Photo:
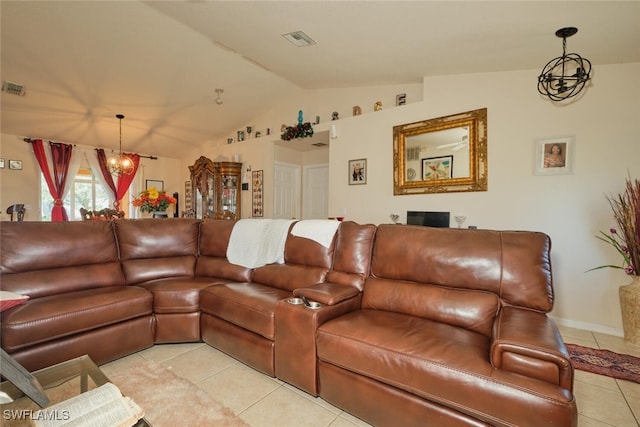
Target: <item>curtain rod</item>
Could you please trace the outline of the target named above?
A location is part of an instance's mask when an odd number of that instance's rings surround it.
[[[158,158],[157,156],[149,155],[142,155],[138,154],[140,158],[145,158],[153,160],[157,160]],[[35,141],[37,139],[31,138],[26,137],[22,140],[28,143],[31,143]],[[57,143],[54,141],[50,141],[50,140],[46,142],[55,143]],[[73,144],[74,148],[76,145],[77,144]],[[95,150],[98,150],[98,148],[95,148]]]

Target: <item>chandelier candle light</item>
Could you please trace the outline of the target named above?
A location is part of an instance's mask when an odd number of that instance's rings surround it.
[[[120,124],[119,153],[117,156],[110,157],[107,161],[107,166],[110,173],[115,176],[129,175],[133,173],[134,167],[134,163],[132,159],[128,156],[122,152],[122,120],[126,117],[120,113],[115,116],[119,120]]]
[[[553,101],[561,101],[575,96],[579,94],[590,79],[591,63],[588,59],[582,57],[576,53],[566,53],[566,38],[573,36],[579,31],[574,27],[565,27],[556,31],[556,36],[563,39],[563,53],[561,57],[554,58],[546,64],[538,78],[538,89],[539,93],[546,96]]]

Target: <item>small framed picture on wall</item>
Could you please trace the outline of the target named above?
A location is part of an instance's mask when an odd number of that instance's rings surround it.
[[[367,183],[367,159],[356,159],[354,160],[349,160],[348,165],[348,172],[349,174],[348,179],[349,185],[359,185]]]
[[[23,166],[23,164],[21,160],[9,160],[9,169],[16,170],[22,170]]]
[[[537,175],[553,175],[572,174],[574,168],[575,136],[566,136],[556,138],[538,139],[535,144],[536,152],[536,162],[534,172]]]
[[[263,177],[263,170],[257,170],[252,172],[252,217],[264,217],[263,184],[264,186]]]
[[[145,189],[147,189],[147,190],[152,187],[156,188],[156,190],[160,191],[164,191],[164,181],[160,180],[151,180],[147,179],[145,183]]]

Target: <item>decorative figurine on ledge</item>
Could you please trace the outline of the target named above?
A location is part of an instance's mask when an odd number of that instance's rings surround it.
[[[310,122],[303,123],[303,113],[301,109],[298,114],[298,124],[294,127],[286,127],[286,129],[284,124],[281,139],[288,141],[292,139],[309,137],[313,136],[314,132],[312,126]]]

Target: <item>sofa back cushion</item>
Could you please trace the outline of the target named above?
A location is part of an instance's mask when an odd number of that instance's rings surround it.
[[[501,303],[524,307],[544,312],[550,311],[553,306],[553,293],[550,258],[550,240],[547,235],[537,232],[447,229],[416,226],[387,225],[378,226],[375,240],[371,267],[373,276],[386,279],[408,281],[463,290],[471,290],[493,293],[501,299]]]
[[[251,276],[251,269],[238,265],[229,263],[226,256],[229,241],[233,227],[237,221],[229,220],[206,220],[201,223],[200,230],[199,255],[196,266],[196,276],[203,276],[227,279],[232,281],[243,282],[249,281]]]
[[[328,248],[311,239],[292,235],[290,231],[286,238],[284,254],[285,264],[270,264],[254,269],[251,277],[252,281],[281,289],[292,291],[298,288],[307,287],[319,283],[324,282],[332,263],[336,238],[335,237]]]
[[[328,248],[317,242],[311,239],[303,237],[295,236],[289,232],[285,244],[285,250],[284,254],[285,264],[306,266],[323,268],[328,270],[332,265],[336,237],[335,236],[332,242]]]
[[[162,278],[180,276],[193,276],[195,272],[195,266],[198,248],[198,241],[200,221],[196,219],[182,218],[170,218],[166,219],[148,219],[115,221],[116,235],[120,252],[121,261],[127,284],[134,284]]]
[[[371,224],[361,225],[351,221],[347,221],[341,223],[336,235],[334,257],[332,269],[328,272],[327,279],[328,282],[357,287],[361,291],[363,290],[365,277],[369,275],[370,267],[370,263],[376,227]]]
[[[494,293],[431,285],[422,283],[374,278],[369,277],[366,281],[361,307],[365,309],[372,309],[396,312],[449,324],[477,332],[491,338],[494,320],[500,306],[500,300]]]
[[[112,221],[85,221],[81,222],[3,222],[0,228],[0,268],[2,289],[28,295],[33,298],[71,291],[107,286],[124,285],[124,279],[118,258],[118,254]]]

